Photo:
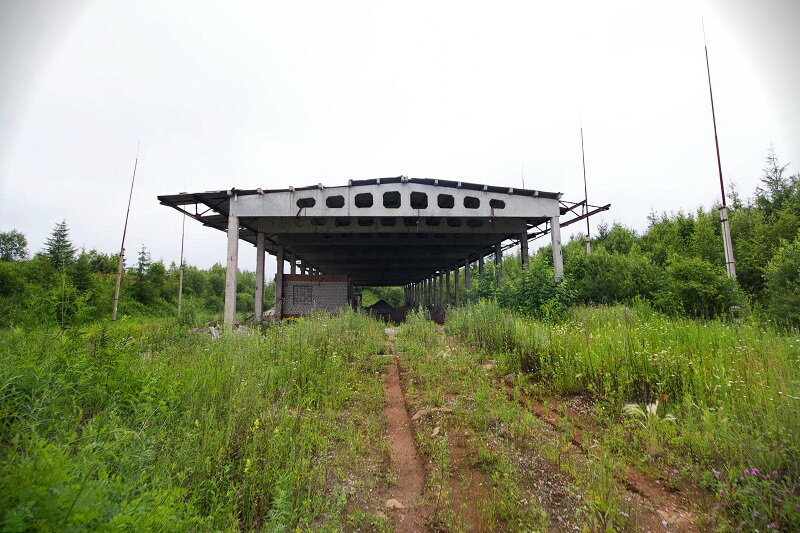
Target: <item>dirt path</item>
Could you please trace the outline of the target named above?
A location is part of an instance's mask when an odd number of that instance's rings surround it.
[[[642,531],[662,531],[666,530],[690,533],[699,531],[696,515],[691,509],[688,500],[694,500],[696,504],[706,498],[698,491],[687,490],[687,494],[683,498],[657,481],[649,478],[631,466],[615,476],[628,494],[623,499],[630,504],[629,510],[636,528]],[[552,405],[546,406],[541,402],[515,389],[509,381],[495,378],[494,383],[503,389],[509,398],[515,400],[557,431],[563,431],[558,422],[560,414]],[[582,453],[586,453],[586,435],[597,432],[598,428],[583,415],[562,400],[551,399],[562,406],[571,426],[570,442]]]
[[[386,503],[386,507],[392,512],[396,531],[401,532],[426,531],[422,506],[425,475],[413,438],[413,428],[407,411],[405,398],[401,383],[394,341],[394,330],[387,328],[388,339],[387,348],[391,350],[392,358],[383,385],[387,403],[386,407],[387,431],[389,439],[391,458],[397,472],[397,480],[391,491],[391,497]]]

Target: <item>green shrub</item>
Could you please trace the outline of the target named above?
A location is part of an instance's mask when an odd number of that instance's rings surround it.
[[[800,327],[800,237],[792,243],[783,245],[766,267],[767,294],[766,307],[771,317],[775,322],[787,326]]]
[[[738,292],[736,282],[728,277],[724,269],[717,267],[701,259],[672,256],[666,270],[665,286],[656,294],[656,305],[663,311],[674,314],[681,313],[697,317],[712,318],[729,313],[731,306],[741,302]]]

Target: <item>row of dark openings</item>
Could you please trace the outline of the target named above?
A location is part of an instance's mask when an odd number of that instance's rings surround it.
[[[401,207],[401,195],[399,191],[388,191],[383,194],[383,207],[395,209]],[[420,192],[411,192],[410,197],[410,204],[412,209],[428,209],[428,194]],[[373,206],[373,193],[360,193],[355,195],[354,201],[356,208],[369,208]],[[445,194],[437,194],[437,204],[439,208],[449,209],[454,207],[455,201],[453,195]],[[345,200],[342,194],[326,197],[326,207],[331,208],[342,208],[345,204]],[[468,209],[478,209],[481,203],[479,198],[471,196],[465,196],[463,200],[464,207]],[[308,197],[297,200],[296,204],[298,208],[310,208],[316,205],[316,199]],[[490,199],[490,205],[491,209],[505,209],[505,201],[497,199]]]
[[[400,218],[388,217],[375,218],[369,217],[356,217],[356,225],[363,227],[370,227],[376,225],[376,219],[378,225],[385,227],[393,227],[399,225],[399,220],[405,227],[415,227],[419,225],[421,219],[416,217],[404,217]],[[443,220],[448,227],[460,227],[462,224],[462,219],[458,218],[424,217],[425,225],[434,227],[442,225]],[[480,219],[465,219],[463,222],[467,227],[478,228],[483,226],[484,221]],[[353,218],[334,218],[334,223],[336,227],[346,227],[352,224]],[[326,225],[329,220],[325,218],[315,217],[311,219],[311,225],[321,226]]]

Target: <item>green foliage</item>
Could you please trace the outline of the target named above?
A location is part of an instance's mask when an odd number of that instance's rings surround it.
[[[773,521],[787,531],[800,527],[800,399],[800,342],[795,335],[785,335],[756,325],[667,317],[640,303],[634,308],[573,308],[565,322],[555,324],[522,317],[486,301],[447,313],[445,331],[516,372],[525,372],[529,380],[546,393],[562,396],[577,394],[593,398],[613,429],[623,424],[635,437],[628,446],[640,447],[649,462],[655,459],[650,455],[667,450],[685,464],[689,461],[711,476],[706,485],[720,495],[738,522],[762,530]],[[631,402],[654,405],[650,410],[638,408],[637,423],[620,418],[622,406]],[[763,472],[757,476],[741,473],[755,469]],[[664,420],[667,411],[677,418],[673,421]]]
[[[0,261],[18,261],[27,258],[27,241],[24,235],[15,230],[8,232],[0,232]]]
[[[683,313],[687,315],[705,318],[712,318],[729,313],[731,306],[738,303],[736,282],[729,278],[724,270],[698,258],[686,258],[674,255],[667,266],[665,284],[655,297],[657,307],[669,313]]]
[[[361,303],[364,307],[372,305],[382,299],[393,307],[398,307],[404,305],[404,295],[402,287],[361,287],[356,290],[362,295],[362,299]]]
[[[516,276],[501,285],[497,291],[497,301],[506,308],[512,309],[520,313],[546,319],[556,319],[562,316],[574,299],[574,292],[570,289],[568,281],[559,282],[555,281],[552,268],[540,257],[533,257],[527,270],[523,270]]]
[[[565,257],[565,267],[578,300],[584,303],[601,303],[606,304],[630,302],[638,298],[652,300],[664,282],[664,270],[655,265],[634,243],[630,252],[626,254],[608,252],[604,246],[599,246],[590,256],[580,250]]]
[[[350,311],[334,318],[317,316],[270,328],[262,335],[229,336],[216,341],[207,335],[192,335],[169,321],[98,323],[78,333],[64,334],[50,328],[27,332],[16,328],[0,330],[0,529],[5,531],[110,529],[115,530],[278,530],[339,529],[346,501],[335,487],[343,487],[364,446],[382,446],[377,431],[382,413],[380,376],[373,373],[373,358],[383,342],[382,325]],[[350,416],[351,406],[359,406],[359,419]],[[353,490],[368,490],[348,481]]]
[[[800,328],[800,236],[792,243],[788,243],[781,247],[768,264],[765,272],[766,282],[767,308],[774,321],[782,325]]]
[[[69,230],[64,220],[56,225],[46,243],[45,254],[55,268],[62,268],[71,264],[74,260],[75,250],[69,238]]]

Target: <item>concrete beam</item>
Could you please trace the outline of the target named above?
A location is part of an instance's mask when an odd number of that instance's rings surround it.
[[[526,196],[490,191],[450,188],[445,189],[439,186],[416,183],[394,183],[389,184],[364,185],[357,187],[344,186],[284,191],[266,191],[262,194],[240,196],[232,206],[234,215],[253,217],[263,216],[304,217],[342,217],[350,215],[379,217],[408,216],[445,217],[450,216],[492,216],[496,218],[541,216],[546,217],[557,216],[560,207],[558,199],[539,196]],[[427,206],[421,208],[411,203],[411,193],[421,193],[427,196]],[[371,195],[372,201],[369,207],[359,207],[356,203],[356,195]],[[452,196],[453,207],[439,207],[438,195]],[[328,200],[333,197],[341,197],[344,204],[340,207],[328,207]],[[396,200],[399,194],[399,204],[386,204],[385,199]],[[497,206],[500,201],[503,206],[494,208],[490,205],[493,201]]]

